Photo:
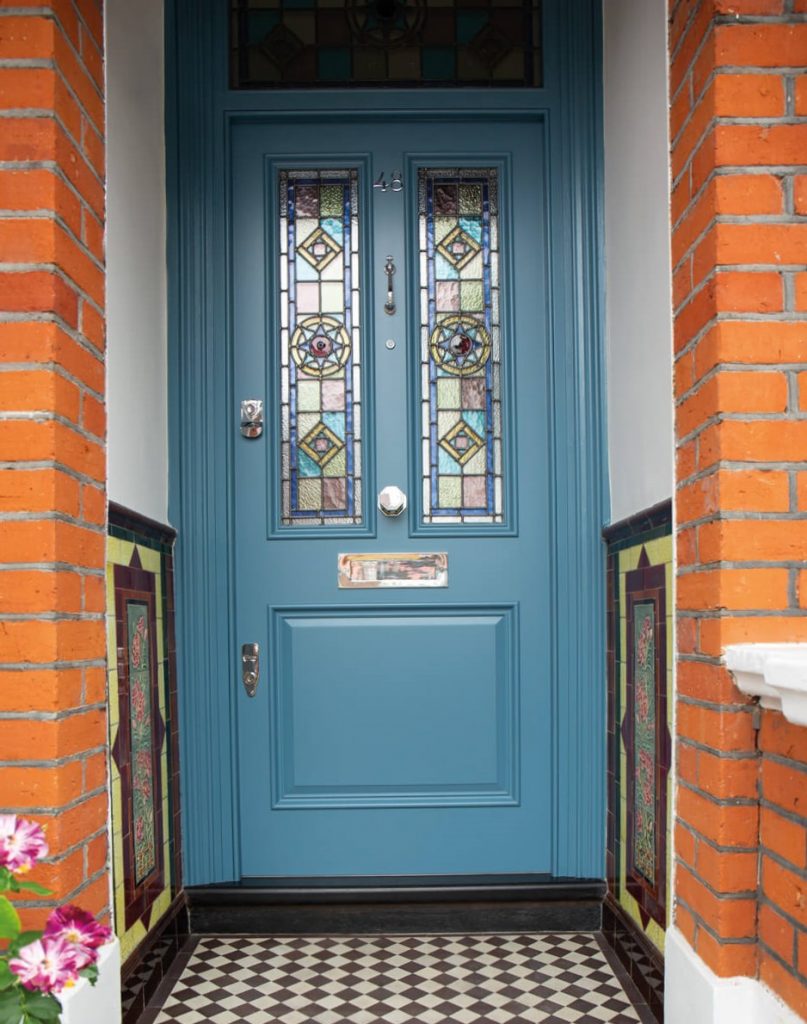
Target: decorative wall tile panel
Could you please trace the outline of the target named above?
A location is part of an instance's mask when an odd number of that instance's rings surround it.
[[[173,533],[114,505],[110,509],[107,568],[108,648],[110,652],[109,683],[109,722],[111,755],[113,899],[115,929],[120,941],[125,976],[139,976],[146,964],[156,963],[154,942],[161,941],[167,919],[176,915],[182,886],[181,866],[177,720],[173,615]],[[131,993],[131,1020],[138,1005],[136,993]],[[171,946],[179,948],[178,938]]]
[[[609,734],[608,881],[610,895],[643,938],[662,953],[669,910],[670,858],[670,731],[672,662],[671,627],[672,538],[670,508],[669,504],[605,531],[608,544],[608,726]]]
[[[283,170],[279,174],[280,247],[281,519],[284,526],[355,525],[362,523],[362,475],[359,212],[358,207],[358,171],[354,170]]]
[[[511,87],[538,86],[542,80],[540,1],[532,0],[447,0],[438,4],[423,0],[389,3],[354,0],[334,4],[333,0],[231,0],[232,63],[231,84],[235,88],[365,87],[383,85],[401,87],[466,85]]]
[[[420,265],[420,311],[423,522],[428,523],[499,523],[503,521],[501,350],[499,268],[499,183],[496,169],[420,169],[418,179]]]

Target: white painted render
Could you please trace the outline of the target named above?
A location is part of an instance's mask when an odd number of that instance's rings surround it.
[[[742,977],[722,978],[713,973],[693,950],[680,932],[674,927],[667,931],[665,946],[665,1024],[801,1024],[801,1018],[786,1006],[763,984],[755,979]]]
[[[120,947],[117,938],[101,948],[98,962],[99,974],[98,981],[93,988],[86,979],[80,979],[74,988],[64,991],[59,997],[63,1010],[61,1018],[62,1024],[120,1024],[122,1016],[121,1000]]]
[[[605,233],[608,442],[611,496],[611,522],[616,522],[673,496],[673,425],[671,289],[668,151],[667,0],[603,0],[604,38]]]
[[[167,522],[168,488],[166,204],[164,117],[164,55],[163,0],[107,0],[105,6],[107,89],[107,334],[108,498],[160,522]]]

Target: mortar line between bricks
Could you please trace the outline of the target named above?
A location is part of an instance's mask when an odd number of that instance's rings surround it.
[[[41,571],[50,573],[59,572],[71,572],[81,576],[91,576],[101,578],[105,577],[105,569],[86,566],[77,566],[72,563],[57,561],[52,562],[6,563],[0,563],[0,572],[35,571]]]
[[[13,171],[25,172],[42,170],[51,173],[61,181],[78,201],[83,209],[87,210],[95,219],[100,226],[102,222],[89,204],[86,198],[66,175],[60,164],[55,161],[42,160],[38,161],[0,161],[0,170],[15,172]]]
[[[730,26],[739,25],[760,25],[779,24],[786,26],[792,23],[804,23],[807,19],[807,15],[793,12],[779,15],[760,14],[715,14],[715,24]]]
[[[746,937],[734,937],[728,938],[720,936],[703,918],[700,911],[696,909],[678,894],[675,897],[677,903],[684,907],[704,930],[717,942],[721,945],[751,945],[756,944],[756,936]]]
[[[6,311],[0,311],[0,323],[39,323],[54,326],[60,330],[72,341],[103,366],[105,364],[104,353],[97,348],[81,333],[66,322],[63,318],[53,311],[43,312],[14,313]]]
[[[770,165],[722,165],[711,170],[697,190],[689,199],[688,203],[677,220],[670,225],[673,235],[682,223],[691,213],[711,183],[719,177],[744,176],[766,176],[771,175],[781,177],[786,181],[793,175],[803,173],[807,170],[807,164],[801,165],[795,164],[785,165],[780,163]]]
[[[716,712],[734,714],[740,713],[747,714],[754,710],[755,705],[727,705],[718,701],[709,701],[699,698],[694,698],[684,694],[679,693],[676,698],[680,704],[696,707],[706,710],[711,710]]]
[[[701,327],[690,337],[686,341],[679,350],[674,348],[673,355],[674,365],[687,355],[691,353],[706,336],[717,326],[724,321],[720,313],[715,312],[705,324]],[[0,313],[0,320],[2,320],[2,313]],[[676,316],[673,320],[677,320]]]
[[[45,805],[23,805],[15,806],[14,810],[16,814],[33,815],[62,814],[70,812],[97,797],[106,795],[106,786],[81,794],[81,796],[70,802],[49,807]],[[55,855],[53,859],[45,863],[57,864],[68,856],[66,852]]]
[[[18,372],[47,372],[52,373],[71,383],[94,399],[102,403],[105,397],[103,392],[97,391],[80,378],[76,376],[64,367],[52,360],[40,362],[0,363],[0,374]]]
[[[760,854],[790,873],[804,880],[807,880],[807,873],[804,868],[800,868],[767,847],[760,846]],[[765,892],[764,888],[761,883],[760,888],[761,895],[763,896],[775,906],[779,906]],[[785,908],[780,908],[782,913],[789,917]],[[804,928],[803,922],[799,927]]]
[[[13,16],[22,17],[39,17],[51,20],[57,25],[65,40],[71,47],[83,67],[89,72],[82,56],[73,45],[68,32],[56,11],[51,7],[44,6],[32,7],[22,7],[10,6],[0,8],[0,18]],[[78,6],[74,4],[72,10],[77,20],[89,34],[95,46],[98,45],[91,30]]]
[[[0,573],[11,572],[41,572],[51,575],[59,573],[69,573],[78,577],[104,580],[106,573],[104,568],[93,569],[87,566],[76,566],[69,563],[52,563],[45,565],[34,563],[0,563]]]
[[[92,263],[101,273],[106,273],[105,264],[89,249],[84,241],[76,235],[72,229],[56,210],[43,209],[35,216],[29,215],[34,211],[10,211],[0,210],[0,220],[32,220],[51,221],[60,227],[63,231],[76,246]]]
[[[0,412],[0,423],[5,422],[10,423],[17,422],[58,423],[68,428],[84,440],[105,450],[105,438],[91,433],[78,423],[69,419],[61,414],[47,409],[40,410],[13,410]]]
[[[77,753],[43,760],[20,759],[16,760],[0,760],[0,768],[21,768],[46,769],[63,767],[73,764],[83,763],[89,757],[93,757],[100,753],[107,754],[109,747],[105,744]],[[106,707],[105,703],[99,706]]]
[[[758,762],[760,759],[760,755],[757,751],[747,752],[730,751],[726,752],[697,740],[691,739],[685,736],[677,735],[677,742],[700,752],[708,754],[720,760],[729,762],[750,761]],[[721,705],[721,709],[727,706]]]
[[[678,779],[678,786],[709,802],[719,809],[750,808],[758,808],[758,800],[755,798],[744,798],[739,797],[725,798],[716,797],[712,794],[693,785],[683,779]]]
[[[807,512],[798,511],[792,514],[789,510],[780,511],[724,510],[719,514],[711,513],[681,521],[679,525],[688,529],[694,529],[714,523],[745,522],[779,522],[792,524],[807,519]],[[680,565],[678,573],[685,573],[689,571],[697,571],[697,567],[690,565]],[[796,564],[798,559],[787,560],[788,565]],[[760,472],[765,470],[760,466]]]
[[[789,418],[783,413],[747,413],[743,412],[737,413],[718,411],[711,415],[686,434],[677,437],[677,444],[679,448],[691,441],[698,439],[710,426],[719,426],[725,423],[759,423],[763,422],[783,424],[804,422],[805,417],[800,417],[795,419]],[[762,462],[767,465],[767,460],[751,460],[758,463]]]
[[[48,909],[57,902],[62,903],[72,903],[78,899],[83,891],[100,879],[107,875],[106,863],[103,868],[84,880],[68,894],[56,900],[54,899],[38,900],[23,898],[15,899],[15,904],[26,909]]]
[[[4,671],[35,672],[49,672],[66,671],[78,669],[97,668],[107,669],[107,659],[94,659],[63,661],[57,660],[46,662],[5,662],[0,665],[0,670]]]
[[[677,823],[690,832],[700,842],[706,843],[717,852],[721,854],[738,854],[745,855],[758,853],[758,843],[751,847],[725,845],[718,842],[702,833],[694,826],[678,816],[676,816]]]
[[[51,120],[56,124],[72,147],[78,154],[92,177],[105,193],[106,185],[94,166],[84,148],[82,141],[76,138],[66,125],[56,110],[52,108],[30,108],[26,116],[35,120]],[[53,70],[64,81],[64,77],[55,61],[48,61],[44,67],[49,70]],[[21,120],[21,114],[10,114],[6,111],[0,110],[0,119],[15,120]],[[91,122],[91,118],[82,105],[81,111],[85,119]],[[28,65],[24,63],[18,63],[16,68],[27,69]],[[99,135],[99,141],[104,142],[103,137]]]
[[[12,107],[0,109],[0,120],[43,119],[51,119],[59,125],[70,140],[78,150],[84,161],[91,169],[95,170],[83,143],[77,143],[75,137],[54,107]],[[99,143],[103,144],[105,140],[95,125],[92,115],[88,112],[59,67],[55,62],[48,62],[47,66],[32,68],[26,63],[20,63],[15,70],[45,70],[52,71],[64,85],[78,108],[83,124],[89,128],[97,138]]]
[[[55,470],[61,472],[86,485],[91,485],[97,489],[103,490],[103,483],[57,460],[21,460],[17,462],[0,460],[0,470]]]
[[[760,799],[760,804],[767,809],[776,813],[804,829],[807,829],[807,815],[801,816],[765,798],[763,793]]]
[[[696,482],[715,472],[722,470],[733,472],[739,472],[753,470],[769,471],[774,470],[786,472],[797,473],[807,470],[807,462],[770,462],[731,460],[724,460],[718,459],[708,467],[678,481],[676,485],[676,491],[691,483]]]
[[[81,796],[70,802],[49,807],[45,805],[25,805],[15,806],[15,813],[29,815],[40,815],[57,813],[60,815],[74,810],[83,804],[99,796],[105,796],[107,792],[106,787],[103,786],[81,794]],[[55,863],[66,858],[66,854],[60,854],[50,863]]]
[[[706,621],[717,621],[724,619],[798,619],[807,617],[807,609],[791,609],[751,610],[717,609],[713,611],[697,609],[679,609],[679,614],[684,614],[688,617]],[[714,563],[702,563],[704,567],[711,568]]]
[[[685,867],[696,879],[703,886],[717,899],[728,904],[734,902],[746,901],[748,902],[752,901],[756,902],[758,895],[758,891],[756,888],[737,892],[723,892],[715,887],[701,875],[695,867],[685,862]]]
[[[767,895],[764,890],[760,887],[759,899],[760,907],[765,906],[773,910],[788,921],[794,928],[797,937],[804,930],[804,923],[800,921],[789,913],[786,908],[782,907]],[[790,864],[790,870],[795,874],[800,873]]]
[[[680,527],[688,529],[696,528],[714,523],[745,522],[779,522],[792,524],[807,520],[807,512],[803,511],[790,512],[789,510],[764,511],[748,510],[735,510],[724,509],[717,512],[711,513],[678,522]],[[768,471],[768,463],[755,463],[758,472]],[[692,571],[693,566],[679,565],[679,572]],[[791,565],[798,560],[794,558],[781,560]]]
[[[766,760],[798,772],[801,775],[807,775],[807,763],[780,754],[773,751],[763,750],[762,752]]]
[[[68,288],[83,300],[91,305],[101,319],[105,318],[105,310],[71,277],[56,263],[52,262],[30,263],[20,263],[0,262],[0,274],[48,273],[58,276]]]
[[[74,622],[96,622],[105,620],[107,612],[92,612],[49,611],[45,612],[17,613],[0,613],[0,623],[23,623],[30,622],[51,623]],[[0,712],[0,717],[5,713]]]
[[[799,972],[798,967],[794,964],[786,961],[760,938],[759,945],[764,948],[765,953],[778,963],[787,973],[791,977],[799,981],[803,984],[807,984],[807,978]],[[805,928],[801,924],[800,929]]]
[[[683,46],[684,42],[688,36],[693,23],[698,12],[697,5],[694,4],[688,15],[679,37],[675,45],[670,52],[670,64],[672,64]],[[672,18],[668,16],[668,28],[672,23]],[[690,63],[689,67],[690,71],[692,66]],[[686,79],[686,74],[682,80]]]
[[[805,364],[778,364],[746,363],[742,364],[722,362],[713,365],[674,401],[675,406],[679,407],[697,395],[700,390],[718,375],[727,373],[738,374],[745,373],[753,375],[760,373],[775,373],[790,376],[805,372]],[[794,419],[803,418],[805,414],[800,410],[796,410],[795,416],[789,408],[782,411],[781,415],[787,415]],[[789,395],[789,400],[793,397]]]
[[[104,93],[98,85],[89,70],[80,51],[76,48],[69,34],[55,12],[52,12],[51,18],[60,30],[61,36],[65,44],[71,52],[97,98],[103,103],[105,99]],[[48,59],[48,63],[58,70],[66,85],[70,86],[65,74],[59,66],[55,51],[54,56]],[[77,8],[74,4],[74,12],[78,15],[81,22],[90,31],[83,18],[81,18]],[[90,117],[82,103],[81,109],[85,116]],[[22,58],[26,62],[16,66],[28,67],[27,58]],[[39,60],[37,57],[30,60]]]
[[[735,571],[761,569],[775,569],[785,571],[805,566],[803,560],[794,559],[787,561],[780,560],[770,561],[757,560],[753,561],[733,561],[725,559],[704,564],[710,566],[706,570],[702,564],[678,567],[678,576],[685,576],[705,572]],[[727,608],[726,612],[731,613]]]
[[[690,76],[700,56],[707,44],[711,44],[714,34],[714,20],[710,18],[705,32],[693,53],[681,79],[680,87]],[[699,10],[695,7],[676,47],[670,55],[669,66],[671,70],[682,48],[692,29]],[[671,96],[671,101],[678,92],[678,87]]]
[[[80,527],[92,533],[103,535],[107,532],[105,524],[91,523],[63,512],[55,511],[43,511],[41,512],[30,512],[0,513],[0,522],[60,522]]]
[[[96,712],[106,710],[106,703],[102,701],[91,704],[85,704],[77,707],[55,711],[0,711],[0,720],[9,721],[23,721],[32,720],[55,723],[68,720],[91,711]],[[106,748],[101,746],[92,750]]]

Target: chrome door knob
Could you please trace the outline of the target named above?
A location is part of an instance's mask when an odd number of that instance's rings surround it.
[[[392,485],[383,487],[378,496],[378,508],[385,516],[392,517],[398,517],[404,512],[407,506],[407,499],[405,494],[399,487]]]

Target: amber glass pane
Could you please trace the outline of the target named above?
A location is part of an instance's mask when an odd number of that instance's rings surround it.
[[[391,86],[398,87],[473,86],[528,87],[541,85],[540,0],[513,3],[506,0],[445,0],[441,2],[386,0],[371,2],[328,0],[232,0],[232,88]]]

